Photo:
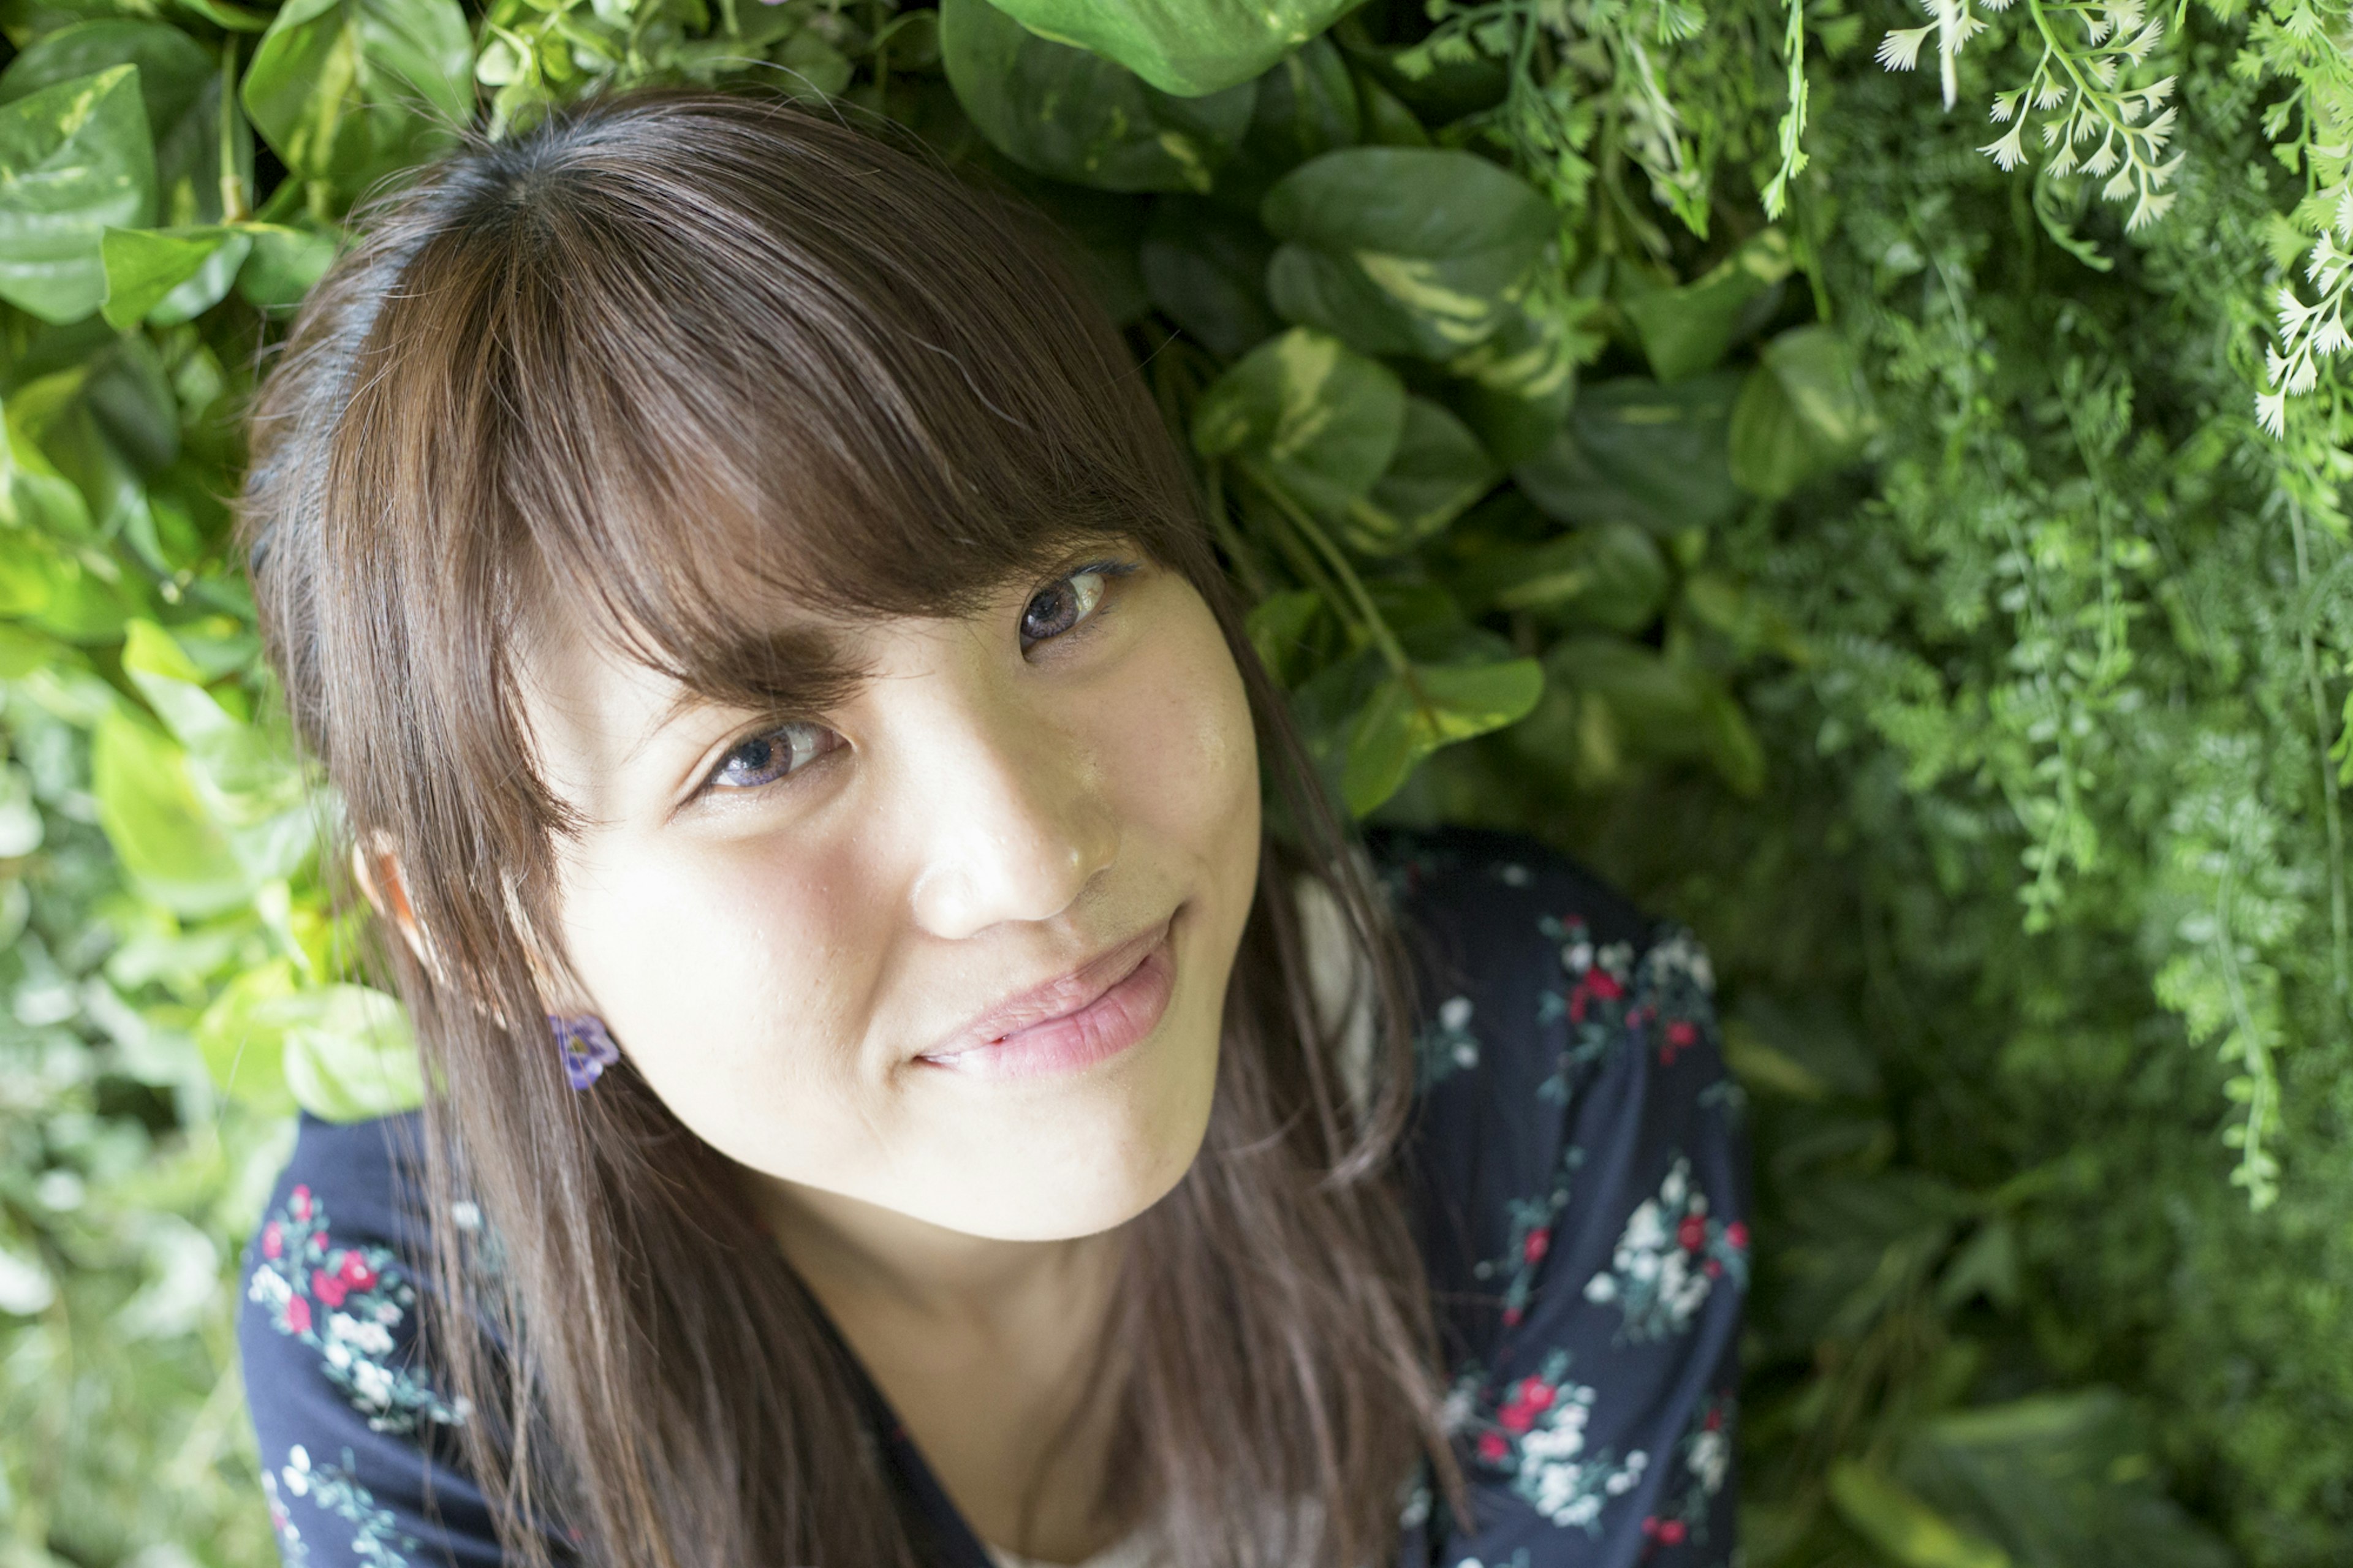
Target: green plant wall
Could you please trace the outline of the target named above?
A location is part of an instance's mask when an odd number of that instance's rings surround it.
[[[336,250],[351,203],[478,124],[502,134],[580,92],[655,79],[786,89],[902,126],[1059,218],[1199,469],[1225,553],[1334,791],[1361,816],[1525,827],[1572,848],[1707,936],[1758,1139],[1761,1215],[1743,1415],[1747,1563],[1928,1568],[2316,1567],[2353,1558],[2353,965],[2342,808],[2353,657],[2345,306],[2353,286],[2353,16],[2342,1],[1933,0],[0,0],[0,1564],[263,1564],[272,1552],[228,1348],[238,1248],[301,1107],[346,1120],[414,1103],[417,1076],[396,1005],[367,985],[319,868],[335,812],[290,759],[226,528],[241,461],[237,416],[262,352]]]

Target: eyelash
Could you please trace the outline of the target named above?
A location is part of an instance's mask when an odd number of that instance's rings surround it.
[[[742,740],[730,749],[705,778],[699,794],[746,793],[796,777],[808,766],[807,761],[772,778],[753,784],[727,785],[719,782],[722,773],[738,754],[754,744],[768,742],[790,731],[825,728],[807,721],[791,721]],[[1137,563],[1105,559],[1075,566],[1046,584],[1039,593],[1060,586],[1081,577],[1096,574],[1114,581],[1138,571]],[[1041,643],[1066,638],[1084,632],[1111,611],[1100,597],[1072,626],[1046,637],[1021,639],[1024,653]],[[812,762],[838,748],[828,745],[812,752]],[[1022,605],[1022,617],[1039,595],[1034,592]]]

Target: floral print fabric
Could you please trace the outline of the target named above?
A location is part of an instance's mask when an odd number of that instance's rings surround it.
[[[1474,1518],[1456,1521],[1423,1479],[1409,1505],[1401,1564],[1415,1568],[1695,1568],[1734,1562],[1737,1338],[1748,1275],[1749,1172],[1740,1091],[1723,1067],[1708,955],[1686,930],[1645,917],[1572,861],[1524,837],[1463,829],[1373,832],[1370,847],[1415,953],[1422,1006],[1419,1106],[1406,1154],[1415,1217],[1451,1372],[1446,1422],[1465,1461]]]
[[[1482,831],[1374,829],[1366,845],[1414,952],[1419,997],[1416,1114],[1399,1157],[1446,1353],[1446,1423],[1472,1485],[1472,1518],[1457,1520],[1421,1474],[1406,1491],[1398,1568],[1709,1568],[1736,1561],[1736,1339],[1748,1275],[1748,1175],[1739,1090],[1723,1068],[1706,952],[1680,927],[1647,920],[1571,861],[1525,837]],[[305,1118],[296,1152],[248,1250],[241,1343],[268,1493],[285,1562],[325,1567],[498,1563],[487,1510],[450,1441],[470,1414],[438,1389],[415,1352],[418,1282],[412,1116],[340,1127]],[[871,1382],[861,1391],[896,1479],[933,1525],[935,1553],[946,1568],[990,1568],[990,1562]]]

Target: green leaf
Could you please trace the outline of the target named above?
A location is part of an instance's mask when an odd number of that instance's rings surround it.
[[[79,541],[92,538],[95,532],[87,500],[42,448],[38,433],[55,408],[79,396],[88,372],[78,366],[18,386],[5,399],[5,442],[0,442],[0,523],[46,533],[60,541]]]
[[[1293,321],[1324,328],[1368,353],[1411,353],[1432,360],[1452,360],[1493,335],[1555,239],[1559,217],[1535,187],[1491,162],[1464,152],[1398,147],[1356,147],[1324,153],[1289,174],[1270,191],[1260,207],[1263,223],[1283,244],[1270,268],[1269,290],[1279,312]]]
[[[23,768],[13,763],[0,763],[0,860],[16,859],[33,853],[40,845],[45,835],[44,823],[34,799],[31,775]]]
[[[1905,1568],[2010,1568],[2010,1557],[1997,1546],[1958,1530],[1894,1479],[1858,1461],[1834,1461],[1829,1476],[1830,1494],[1841,1518],[1877,1550]]]
[[[1303,675],[1303,667],[1309,655],[1308,634],[1324,610],[1321,595],[1310,589],[1278,591],[1251,607],[1245,625],[1254,648],[1274,679],[1285,688],[1297,684]]]
[[[1662,382],[1674,382],[1715,366],[1743,332],[1758,325],[1757,306],[1792,271],[1789,243],[1778,228],[1767,227],[1752,237],[1710,271],[1681,288],[1640,290],[1619,303],[1635,329],[1654,374]]]
[[[1532,310],[1526,300],[1513,301],[1491,337],[1446,363],[1449,373],[1462,379],[1449,388],[1452,402],[1498,462],[1509,467],[1537,456],[1557,435],[1576,398],[1576,364],[1599,348],[1599,337],[1575,329],[1593,310],[1592,300],[1570,300],[1555,309]]]
[[[1528,713],[1543,692],[1542,667],[1531,658],[1494,663],[1447,666],[1415,663],[1382,680],[1356,718],[1341,776],[1343,799],[1358,817],[1368,814],[1391,796],[1423,759],[1446,745],[1507,726]]]
[[[287,1085],[297,1103],[314,1116],[334,1122],[360,1121],[417,1109],[425,1100],[422,1069],[405,1012],[394,997],[364,986],[339,984],[297,994],[271,1012],[270,1021],[283,1027],[283,1066]]]
[[[1731,472],[1740,488],[1769,500],[1783,499],[1810,479],[1838,469],[1858,455],[1878,426],[1869,390],[1852,353],[1834,329],[1818,323],[1784,332],[1766,345],[1757,366],[1747,374],[1734,408],[1729,434]]]
[[[42,89],[0,107],[0,298],[53,323],[77,321],[96,310],[106,294],[100,238],[107,226],[144,227],[153,221],[156,169],[135,66],[124,64]]]
[[[136,325],[166,299],[206,268],[233,237],[243,241],[235,259],[241,262],[251,241],[216,226],[178,231],[108,228],[102,234],[101,255],[107,287],[102,313],[110,324],[124,331]],[[233,266],[213,297],[216,302],[236,276]]]
[[[453,144],[473,109],[470,31],[457,0],[288,0],[259,43],[240,91],[251,121],[294,174],[353,195],[385,174],[426,161]]]
[[[1219,359],[1232,360],[1273,334],[1281,326],[1264,298],[1261,285],[1271,247],[1256,224],[1239,220],[1224,208],[1202,198],[1172,195],[1159,199],[1140,252],[1142,274],[1152,303]]]
[[[324,1120],[347,1123],[412,1110],[423,1103],[423,1077],[406,1016],[395,998],[371,988],[348,984],[301,988],[290,963],[280,958],[241,973],[199,1019],[195,1037],[207,1068],[225,1092],[264,1111],[280,1112],[295,1105]]]
[[[1219,173],[1219,198],[1239,205],[1254,205],[1273,182],[1308,159],[1358,142],[1361,113],[1356,83],[1341,54],[1327,39],[1318,37],[1277,62],[1258,79],[1252,119],[1237,159]]]
[[[1341,531],[1351,545],[1370,554],[1391,554],[1409,549],[1438,534],[1498,482],[1501,473],[1473,434],[1447,409],[1426,399],[1409,396],[1396,455],[1366,497],[1347,506]]]
[[[1189,97],[1214,93],[1259,75],[1288,52],[1313,38],[1359,0],[1124,0],[1110,5],[1096,0],[1001,0],[1001,9],[1038,34],[1114,60],[1166,93]]]
[[[124,868],[142,890],[178,914],[214,914],[243,903],[251,894],[244,869],[226,835],[211,817],[196,790],[185,749],[176,741],[121,712],[111,711],[100,720],[92,741],[92,777],[99,820]]]
[[[2023,1568],[2225,1568],[2237,1560],[2226,1547],[2164,1492],[2146,1422],[2116,1388],[2095,1386],[1947,1412],[1916,1427],[1903,1446],[1896,1473],[1925,1502],[2008,1552]],[[2001,1289],[2001,1275],[2017,1265],[2006,1255],[1983,1268]],[[1997,1220],[1979,1234],[1988,1237],[2007,1237],[2007,1223]]]
[[[227,839],[249,883],[257,886],[290,876],[310,858],[318,827],[311,797],[290,746],[224,709],[205,687],[200,670],[167,633],[149,621],[132,621],[128,627],[122,655],[123,671],[186,752],[188,781],[207,818]]]
[[[1406,416],[1406,394],[1395,373],[1325,334],[1297,327],[1252,351],[1206,389],[1194,410],[1193,445],[1204,458],[1232,458],[1249,464],[1311,510],[1334,516],[1367,493],[1388,468],[1398,447]]]
[[[985,0],[943,0],[940,26],[943,58],[950,83],[971,121],[994,147],[1020,166],[1056,179],[1112,191],[1208,191],[1217,168],[1241,140],[1250,123],[1256,89],[1247,81],[1203,98],[1171,97],[1105,58],[1038,37]]]
[[[37,39],[0,76],[0,102],[9,101],[47,86],[126,62],[138,66],[140,91],[153,142],[157,222],[183,227],[218,222],[222,217],[222,75],[216,59],[179,27],[154,22],[106,17],[65,27]],[[237,175],[251,184],[251,132],[241,114],[231,113],[230,149]]]
[[[1513,470],[1524,489],[1546,513],[1572,524],[1627,521],[1662,535],[1720,522],[1738,509],[1741,493],[1733,482],[1728,450],[1731,407],[1740,383],[1736,374],[1717,373],[1667,385],[1638,377],[1585,385],[1558,436],[1538,455]]]
[[[1606,522],[1584,528],[1538,546],[1504,550],[1481,560],[1464,574],[1464,587],[1481,605],[1509,611],[1525,611],[1630,634],[1651,626],[1663,605],[1670,579],[1665,557],[1651,533],[1630,523]]]
[[[280,957],[237,973],[200,1016],[194,1032],[199,1053],[213,1081],[223,1094],[264,1114],[281,1114],[296,1108],[284,1071],[283,1029],[269,1021],[269,1010],[295,994],[296,983],[292,963]]]
[[[1567,637],[1546,653],[1546,693],[1544,707],[1514,734],[1519,747],[1589,788],[1614,784],[1630,761],[1704,761],[1739,794],[1753,795],[1764,784],[1764,752],[1736,702],[1714,673],[1697,664],[1617,637],[1593,635]]]
[[[238,293],[258,309],[267,311],[288,310],[298,305],[333,260],[339,246],[334,236],[281,226],[255,224],[247,226],[253,248],[235,279]]]

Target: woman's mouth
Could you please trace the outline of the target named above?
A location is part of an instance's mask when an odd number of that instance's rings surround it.
[[[1091,999],[1065,1012],[1033,1021],[985,1039],[964,1036],[969,1043],[917,1057],[918,1063],[988,1078],[1034,1077],[1075,1071],[1121,1054],[1153,1032],[1166,1010],[1174,988],[1173,916],[1132,963],[1120,955],[1126,970]]]

